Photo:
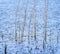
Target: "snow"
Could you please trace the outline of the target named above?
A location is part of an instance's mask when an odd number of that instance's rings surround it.
[[[15,38],[14,33],[14,31],[15,27],[14,29],[15,23],[14,18],[15,20],[16,9],[18,4],[18,0],[0,0],[0,54],[5,54],[4,51],[5,53],[5,48],[7,45],[6,53],[9,54],[60,54],[60,1],[58,0],[47,0],[48,8],[48,16],[47,23],[48,21],[47,26],[47,40],[45,44],[45,49],[43,49],[43,41],[44,33],[43,35],[44,21],[44,0],[39,0],[35,1],[37,2],[36,10],[37,8],[36,13],[37,27],[37,39],[38,40],[34,41],[33,34],[33,25],[34,27],[33,22],[34,19],[32,17],[31,28],[30,29],[31,33],[30,36],[31,34],[30,41],[30,45],[28,42],[28,29],[27,29],[29,24],[29,20],[32,12],[33,15],[33,11],[32,11],[34,3],[34,0],[29,0],[27,11],[26,15],[27,13],[27,17],[26,22],[24,33],[25,37],[24,35],[24,41],[19,43],[19,40],[17,43],[14,38]],[[19,13],[18,11],[18,17],[20,21],[19,24],[20,22],[20,29],[21,31],[24,15],[24,11],[26,10],[24,10],[26,7],[26,1],[28,0],[21,0],[20,3],[19,10],[18,8]],[[57,41],[57,35],[58,37],[58,44]],[[51,30],[51,35],[50,33]],[[3,39],[2,37],[3,34]],[[51,41],[50,39],[51,36]]]

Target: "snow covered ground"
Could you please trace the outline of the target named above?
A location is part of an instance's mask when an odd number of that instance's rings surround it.
[[[28,44],[28,41],[26,36],[23,43],[22,41],[19,45],[18,41],[17,44],[15,41],[11,41],[11,40],[4,42],[6,41],[1,40],[1,37],[0,40],[0,54],[4,54],[5,48],[5,44],[7,46],[6,53],[9,54],[59,54],[60,50],[60,44],[59,43],[57,44],[55,40],[56,40],[55,38],[54,41],[51,42],[51,44],[48,40],[45,46],[45,49],[43,49],[43,37],[41,37],[39,38],[38,36],[37,41],[34,41],[31,37],[30,44]],[[52,42],[53,42],[53,43],[52,44]]]

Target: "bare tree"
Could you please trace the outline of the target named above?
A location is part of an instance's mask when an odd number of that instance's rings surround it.
[[[0,35],[3,41],[3,36],[4,36],[2,32],[3,31],[0,31]]]
[[[47,0],[44,0],[44,37],[43,44],[43,48],[45,48],[46,39],[47,33],[46,35],[47,32],[47,28],[46,30],[47,26],[47,10],[48,12],[47,7]]]
[[[47,0],[44,0],[45,5],[44,3],[45,6],[44,9],[45,12],[43,13],[45,14],[44,19],[44,39],[46,42],[46,35],[47,37],[46,33],[47,29],[46,30],[47,26],[47,10],[48,12],[47,7]]]
[[[57,46],[59,42],[59,33],[58,31],[57,40]]]
[[[28,29],[28,43],[30,43],[30,30],[31,18],[30,19]]]
[[[21,37],[21,41],[23,41],[24,33],[24,29],[26,22],[26,15],[28,4],[28,0],[27,1],[26,6],[24,14],[26,14],[24,16],[24,20],[22,26]]]
[[[17,43],[17,24],[19,23],[18,19],[19,20],[18,16],[18,12],[19,8],[20,0],[18,2],[18,3],[16,11],[15,23],[15,40]],[[20,29],[20,26],[19,27]],[[19,33],[20,33],[20,32],[19,31]]]
[[[36,0],[34,0],[34,14],[33,12],[34,16],[34,40],[36,40]]]
[[[4,54],[7,54],[7,45],[5,43]]]
[[[3,41],[3,39],[4,35],[2,33],[1,37]]]
[[[50,38],[49,37],[50,45],[50,49],[52,52],[52,48],[51,43],[52,42],[51,38],[51,34],[52,34],[50,29],[50,36],[49,34]],[[50,53],[51,54],[51,51]]]
[[[58,41],[59,37],[57,35],[57,43],[58,45]]]
[[[4,54],[7,54],[7,47],[6,40],[3,42],[5,43],[4,50]]]
[[[33,14],[31,12],[31,14],[28,27],[28,43],[30,43],[30,27],[32,20]],[[32,11],[33,13],[33,10]]]

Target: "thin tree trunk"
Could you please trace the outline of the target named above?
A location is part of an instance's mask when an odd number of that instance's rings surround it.
[[[47,31],[47,28],[46,30],[47,26],[47,0],[44,0],[44,35],[43,46],[44,46],[43,49],[45,48],[46,41],[47,33],[46,35]]]
[[[50,31],[50,39],[49,37],[50,45],[50,49],[52,52],[51,41],[51,29]],[[49,53],[51,54],[51,52]]]
[[[28,29],[28,42],[30,45],[30,30],[31,18],[30,19]]]
[[[26,9],[25,11],[24,22],[23,22],[21,34],[21,41],[23,41],[24,33],[24,29],[26,21]]]
[[[37,44],[37,40],[36,42],[37,38],[37,37],[36,33],[37,35],[36,31],[37,33],[36,28],[36,7],[37,3],[36,5],[37,1],[38,0],[34,0],[34,14],[33,12],[34,16],[34,39],[36,47],[35,49],[38,49]]]
[[[7,54],[7,46],[5,42],[4,54]]]
[[[44,22],[44,39],[46,42],[46,35],[47,37],[46,33],[47,29],[46,30],[47,26],[47,10],[48,12],[47,7],[47,0],[44,0],[45,4],[44,10],[45,10]]]
[[[57,45],[59,41],[59,39],[58,34],[57,36]]]
[[[18,17],[18,12],[20,1],[20,0],[18,2],[18,3],[16,11],[15,23],[15,40],[17,43],[17,20],[19,20]]]
[[[45,42],[43,40],[43,47],[42,45],[44,51],[45,47]]]
[[[27,2],[24,14],[25,14],[24,17],[23,25],[22,26],[21,37],[21,41],[23,41],[24,33],[24,29],[26,22],[26,15],[27,9],[28,5],[27,7],[28,3],[28,0],[27,1]]]
[[[2,41],[3,39],[3,34],[2,36]]]
[[[36,42],[36,0],[34,2],[34,39]]]
[[[19,26],[19,44],[21,40],[20,39],[21,38],[20,35],[20,24]]]
[[[30,36],[31,38],[30,33],[30,28],[32,17],[33,14],[31,12],[31,16],[29,21],[28,30],[28,43],[30,43]],[[32,11],[33,13],[33,10]]]

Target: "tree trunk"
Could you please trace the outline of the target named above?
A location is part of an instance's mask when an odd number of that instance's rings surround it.
[[[7,45],[5,44],[4,54],[7,54]]]
[[[16,11],[15,23],[15,40],[17,43],[17,24],[20,23],[16,21],[19,20],[18,16],[18,12],[20,1],[20,0],[18,2],[18,3]]]
[[[36,0],[34,2],[34,39],[36,42]]]
[[[46,30],[47,26],[47,0],[44,0],[44,36],[43,45],[45,50],[46,45],[46,41],[47,33],[46,35],[47,31],[47,28]]]
[[[22,26],[21,37],[21,41],[23,41],[24,33],[24,29],[26,22],[26,15],[28,4],[28,0],[27,1],[26,6],[24,14],[25,14],[24,17],[23,25]]]

